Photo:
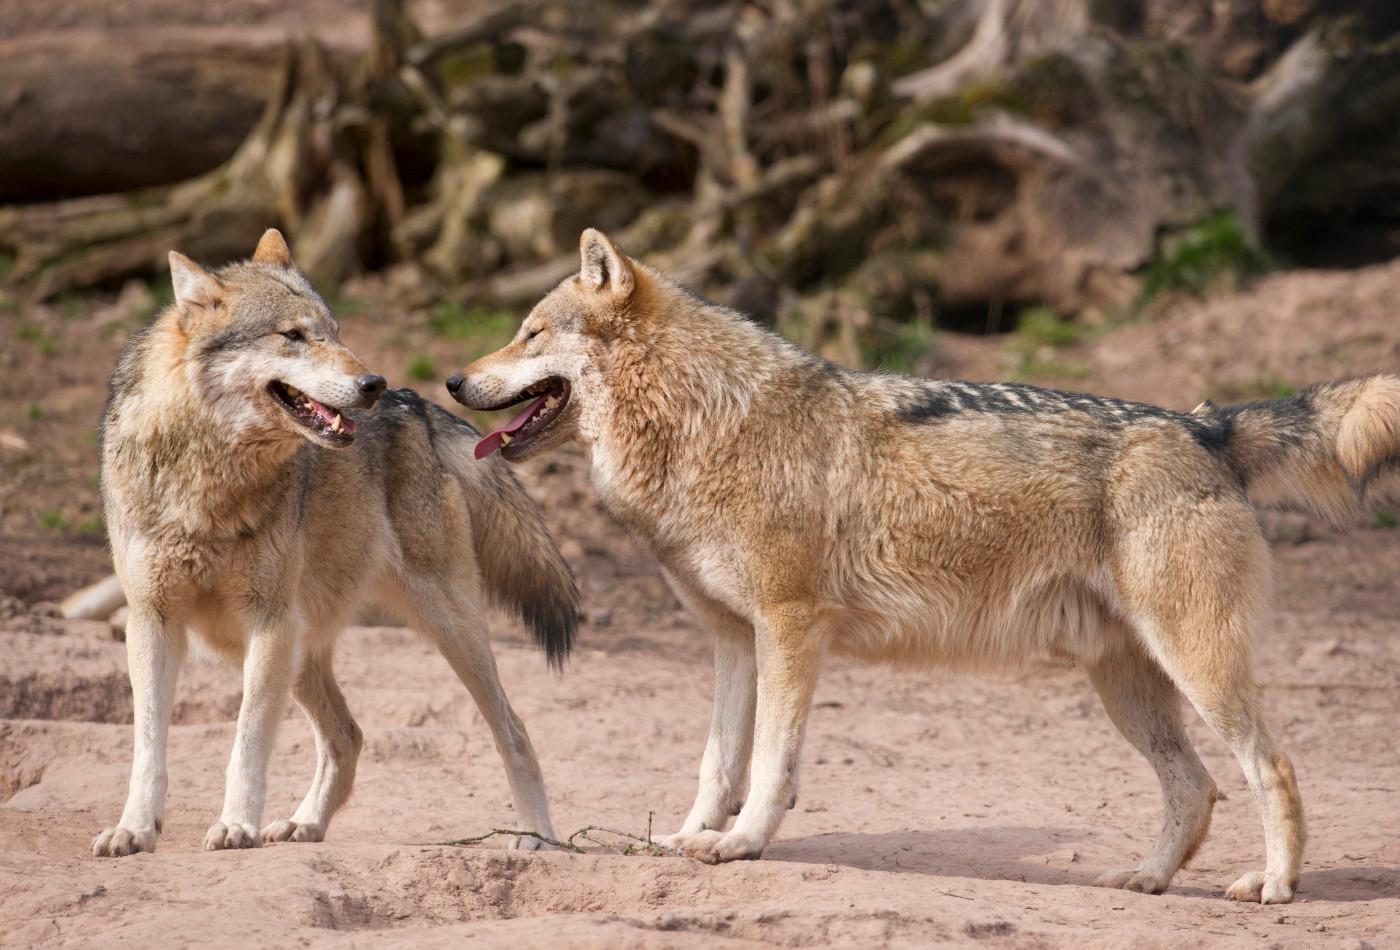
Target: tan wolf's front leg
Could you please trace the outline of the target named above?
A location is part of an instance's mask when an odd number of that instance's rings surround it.
[[[267,765],[277,728],[286,711],[294,674],[295,638],[283,624],[257,629],[249,638],[243,665],[243,698],[240,710],[234,747],[227,774],[225,800],[220,820],[209,828],[204,844],[206,850],[258,847],[262,844],[259,829],[265,798]]]
[[[757,699],[748,796],[731,831],[704,831],[691,835],[681,849],[696,859],[709,863],[758,858],[781,822],[796,794],[798,761],[820,665],[821,643],[812,606],[804,603],[786,603],[762,610],[755,629]]]
[[[166,745],[176,683],[186,647],[186,633],[180,625],[168,623],[143,605],[134,605],[127,624],[126,639],[130,681],[132,685],[134,729],[133,762],[127,801],[118,825],[104,830],[92,842],[94,856],[105,857],[125,856],[139,851],[153,852],[162,826],[167,779],[166,762]]]
[[[679,832],[656,838],[663,846],[683,850],[691,837],[701,832],[723,829],[730,816],[738,812],[744,801],[753,742],[756,690],[755,650],[752,637],[720,634],[715,637],[715,696],[710,732],[700,768],[698,791],[693,807]]]

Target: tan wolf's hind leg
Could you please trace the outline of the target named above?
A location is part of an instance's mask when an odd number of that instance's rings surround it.
[[[353,787],[358,757],[363,743],[362,733],[350,712],[333,674],[331,653],[327,650],[307,656],[294,687],[294,697],[313,727],[317,758],[315,775],[308,793],[291,818],[274,822],[261,831],[264,842],[279,841],[312,842],[323,840],[331,818],[348,798]]]
[[[1107,657],[1088,671],[1111,720],[1122,734],[1152,765],[1161,785],[1165,811],[1162,829],[1150,852],[1136,868],[1109,871],[1096,880],[1098,885],[1154,894],[1165,891],[1177,870],[1190,858],[1207,834],[1216,793],[1215,784],[1196,754],[1182,725],[1179,693],[1165,673],[1134,644],[1126,651]]]
[[[1172,629],[1144,624],[1141,630],[1163,667],[1212,729],[1224,740],[1238,760],[1263,819],[1266,849],[1266,870],[1245,874],[1226,890],[1233,900],[1284,903],[1291,901],[1298,883],[1305,833],[1302,804],[1291,762],[1271,738],[1257,710],[1257,692],[1250,668],[1250,628],[1248,620],[1237,612],[1220,620],[1207,609],[1195,614],[1178,606]]]
[[[523,724],[512,708],[500,683],[494,658],[484,631],[483,612],[472,598],[462,593],[415,589],[405,592],[404,602],[411,610],[416,627],[434,643],[472,696],[487,723],[505,767],[515,806],[520,830],[532,831],[547,837],[554,837],[542,775],[532,744]],[[516,846],[530,851],[542,848],[542,842],[533,838],[517,838]]]

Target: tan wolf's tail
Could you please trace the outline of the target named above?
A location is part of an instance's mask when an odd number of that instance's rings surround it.
[[[472,514],[473,545],[488,596],[500,606],[517,614],[529,629],[552,667],[561,669],[575,642],[579,609],[579,594],[571,571],[548,532],[538,510],[503,462],[480,466],[488,471],[475,482],[481,497]]]
[[[1337,521],[1363,504],[1400,500],[1400,376],[1380,374],[1357,379],[1313,385],[1284,400],[1218,408],[1205,416],[1220,420],[1226,428],[1224,453],[1245,484],[1251,499],[1260,504],[1300,504]]]

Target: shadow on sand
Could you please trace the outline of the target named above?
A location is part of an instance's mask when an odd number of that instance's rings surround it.
[[[1106,868],[1069,860],[1076,843],[1073,832],[1063,828],[983,827],[935,831],[923,830],[873,834],[833,833],[774,842],[764,853],[764,860],[840,865],[864,870],[1038,884],[1090,886]],[[1371,865],[1304,870],[1298,896],[1300,901],[1359,902],[1400,898],[1400,869]],[[1174,896],[1223,899],[1223,887],[1230,882],[1222,878],[1220,889],[1176,884],[1167,892]],[[1125,855],[1123,865],[1137,858]]]

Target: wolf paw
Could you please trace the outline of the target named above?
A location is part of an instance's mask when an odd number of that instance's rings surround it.
[[[1167,889],[1168,882],[1155,875],[1132,868],[1111,870],[1098,877],[1095,882],[1095,886],[1117,889],[1122,889],[1147,894],[1161,894]]]
[[[553,846],[537,838],[526,836],[514,836],[506,846],[510,850],[533,851],[558,850]],[[552,837],[552,832],[541,832],[547,835]]]
[[[224,823],[220,822],[210,827],[205,837],[204,848],[207,851],[254,848],[261,846],[262,841],[257,828],[250,824],[235,822]]]
[[[92,850],[95,857],[119,857],[126,856],[139,852],[151,853],[155,851],[158,832],[154,827],[135,830],[119,826],[104,830],[93,839]]]
[[[692,836],[684,832],[652,836],[651,841],[654,845],[670,851],[680,852],[684,850],[684,844]]]
[[[706,830],[687,837],[677,847],[687,855],[704,863],[715,864],[738,860],[757,860],[762,854],[764,842],[754,840],[747,836],[733,831],[725,832]]]
[[[306,822],[296,822],[289,819],[273,822],[261,830],[261,838],[264,843],[275,842],[321,842],[325,835],[325,827],[319,824]]]
[[[1249,872],[1242,876],[1227,889],[1226,896],[1232,900],[1244,902],[1258,902],[1262,904],[1290,903],[1294,895],[1294,885],[1279,878],[1270,876],[1263,872]]]

